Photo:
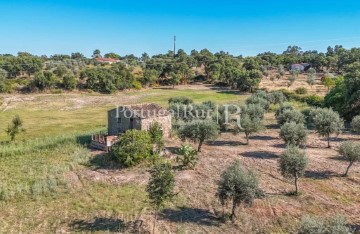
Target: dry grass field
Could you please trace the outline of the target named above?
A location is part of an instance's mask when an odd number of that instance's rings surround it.
[[[23,118],[26,130],[19,138],[16,147],[0,145],[0,209],[0,233],[118,233],[129,232],[151,233],[153,225],[153,211],[150,207],[144,189],[149,177],[147,163],[128,169],[121,168],[102,152],[91,151],[82,143],[81,138],[88,138],[89,134],[106,128],[106,111],[116,105],[147,102],[156,102],[166,107],[169,96],[187,96],[198,102],[210,100],[220,103],[242,103],[249,96],[232,91],[220,90],[212,86],[198,85],[196,86],[181,86],[175,89],[157,89],[125,92],[112,95],[105,95],[81,93],[22,95],[8,95],[0,96],[2,112],[0,112],[0,141],[6,141],[7,137],[3,131],[14,115],[18,114]],[[339,158],[337,151],[339,144],[343,141],[349,139],[360,141],[360,136],[346,132],[331,140],[332,148],[327,150],[325,140],[312,132],[309,135],[306,151],[309,158],[309,165],[304,176],[300,181],[301,194],[297,196],[288,195],[293,189],[293,183],[283,178],[278,171],[278,159],[285,146],[279,135],[279,130],[273,113],[268,113],[265,118],[267,129],[252,136],[249,145],[245,145],[245,140],[243,134],[222,133],[216,141],[205,143],[199,161],[194,170],[176,170],[176,198],[161,212],[156,229],[156,233],[289,233],[294,231],[301,217],[307,214],[328,217],[341,213],[354,228],[360,229],[360,165],[356,164],[352,167],[349,178],[340,176],[346,170],[347,163]],[[223,222],[220,217],[224,210],[215,196],[219,177],[226,166],[238,159],[245,167],[254,169],[259,175],[261,188],[266,192],[265,198],[257,200],[251,208],[240,207],[237,223]],[[175,152],[182,142],[175,137],[166,142],[166,157],[175,162]],[[263,80],[261,87],[282,88],[285,81],[275,81]],[[300,76],[293,86],[303,86],[304,77]],[[315,86],[310,92],[325,92],[323,85],[318,90]],[[25,192],[30,195],[20,195]]]

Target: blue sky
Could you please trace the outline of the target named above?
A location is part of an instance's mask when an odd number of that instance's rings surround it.
[[[204,0],[133,1],[97,0],[56,0],[8,1],[0,0],[0,54],[7,53],[15,54],[19,51],[27,51],[36,55],[62,53],[81,52],[89,57],[93,50],[99,48],[102,53],[115,52],[121,55],[132,53],[138,55],[145,51],[150,54],[165,53],[173,47],[172,42],[173,35],[177,35],[177,48],[182,48],[187,52],[196,49],[207,48],[214,52],[222,50],[237,55],[254,55],[263,51],[282,52],[289,45],[297,44],[305,50],[314,50],[325,51],[328,45],[341,44],[348,48],[360,46],[360,2],[344,0],[340,1],[254,1],[236,1],[224,0],[220,1]]]

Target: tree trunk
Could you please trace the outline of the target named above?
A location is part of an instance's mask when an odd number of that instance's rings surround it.
[[[203,141],[200,141],[198,147],[198,152],[201,152],[201,148],[203,143]]]
[[[330,143],[330,133],[327,137],[328,141],[328,148],[331,148]]]
[[[246,144],[249,145],[249,135],[247,134],[245,134],[246,138]]]
[[[153,234],[155,234],[155,231],[157,219],[157,212],[158,212],[156,209],[154,219],[153,231]]]
[[[298,176],[296,173],[295,178],[295,185],[296,191],[295,189],[296,196],[298,193]]]
[[[235,222],[237,216],[236,215],[237,204],[233,201],[232,212],[230,217],[232,222]]]
[[[353,161],[351,162],[350,163],[348,166],[344,175],[344,177],[347,177],[350,167],[353,165]]]

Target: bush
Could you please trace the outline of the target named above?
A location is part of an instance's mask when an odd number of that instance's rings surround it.
[[[141,90],[142,89],[142,85],[141,82],[134,80],[132,84],[133,88],[137,90]]]
[[[119,142],[114,145],[112,149],[114,156],[120,160],[126,167],[132,166],[138,164],[142,160],[147,158],[151,156],[151,151],[152,149],[151,138],[147,131],[133,130],[129,130],[120,136]]]
[[[319,107],[323,105],[324,99],[324,98],[317,95],[309,95],[311,96],[307,96],[302,99],[302,101],[307,103],[307,104],[312,106]]]
[[[272,104],[281,104],[287,100],[285,96],[282,92],[276,91],[274,92],[272,92],[267,95],[267,100]]]
[[[282,115],[285,110],[289,110],[292,111],[294,110],[293,106],[289,103],[286,102],[286,103],[281,104],[279,108],[277,110],[275,114],[276,119],[278,119],[279,116]]]
[[[344,175],[345,176],[347,176],[350,168],[355,162],[360,161],[360,143],[349,141],[348,141],[341,144],[339,150],[340,155],[344,156],[347,161],[349,161],[349,164]]]
[[[360,133],[360,114],[359,116],[355,116],[352,121],[351,124],[352,130],[355,132]]]
[[[252,119],[262,119],[264,118],[265,110],[261,105],[255,104],[249,104],[241,108],[242,112],[243,113],[247,114]]]
[[[286,123],[281,127],[280,132],[280,137],[284,140],[287,145],[292,145],[299,146],[303,144],[306,144],[307,134],[307,132],[305,126],[302,124],[298,124],[294,122],[288,122],[290,123]]]
[[[41,90],[48,89],[46,88],[51,88],[55,85],[56,81],[56,79],[55,75],[51,72],[47,71],[48,72],[40,72],[36,73],[34,78],[32,82],[32,86],[37,88]]]
[[[234,221],[236,217],[236,210],[238,206],[242,203],[246,205],[251,206],[254,199],[262,197],[263,193],[259,187],[258,177],[254,172],[250,170],[246,170],[241,166],[239,161],[236,161],[228,167],[222,174],[220,180],[218,184],[218,189],[217,196],[223,206],[230,200],[232,203],[232,208],[231,219]]]
[[[291,122],[295,122],[297,124],[303,124],[305,123],[305,119],[303,114],[299,111],[295,110],[291,110],[285,109],[282,113],[277,116],[277,120],[280,125]]]
[[[261,94],[256,94],[258,95],[253,95],[246,100],[246,104],[249,105],[253,104],[254,105],[260,105],[263,109],[267,111],[268,110],[270,105],[269,100],[268,102],[266,95],[264,99],[261,95],[260,97]]]
[[[300,234],[347,234],[351,233],[351,231],[349,227],[348,228],[346,224],[346,220],[343,216],[336,215],[335,217],[327,219],[324,219],[320,217],[316,217],[306,216],[302,219],[299,227],[297,233]]]
[[[295,194],[298,194],[299,189],[298,188],[298,179],[304,174],[306,167],[308,163],[308,160],[304,151],[302,151],[297,147],[293,146],[289,146],[286,150],[281,156],[279,162],[279,168],[282,175],[287,178],[291,178],[294,179],[295,189]]]
[[[198,160],[198,153],[192,146],[188,145],[182,145],[178,151],[176,152],[182,157],[177,157],[177,161],[180,162],[183,167],[185,167],[194,168]]]
[[[193,100],[187,97],[172,97],[174,98],[170,98],[168,101],[169,104],[179,104],[188,105],[193,103]]]
[[[63,77],[63,85],[65,89],[71,90],[75,89],[77,84],[77,80],[76,80],[75,76],[68,74]]]
[[[149,132],[148,130],[151,139],[152,145],[153,143],[156,147],[156,153],[160,153],[164,148],[163,132],[161,124],[157,123],[159,122],[155,122],[151,124],[150,123]]]
[[[297,94],[304,95],[302,94],[307,94],[308,92],[308,90],[304,87],[300,87],[296,89],[295,92]]]

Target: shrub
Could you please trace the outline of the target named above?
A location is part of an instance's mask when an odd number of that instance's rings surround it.
[[[160,163],[162,164],[157,164],[153,166],[153,167],[150,171],[150,179],[146,188],[150,202],[156,209],[154,222],[153,233],[155,233],[155,227],[157,219],[157,213],[160,209],[160,208],[164,206],[165,202],[171,200],[175,195],[173,191],[175,186],[175,179],[171,163]]]
[[[63,77],[63,85],[65,89],[71,90],[75,89],[77,84],[77,80],[76,80],[75,76],[68,74]]]
[[[236,218],[236,210],[238,206],[242,203],[246,205],[251,206],[254,199],[262,197],[263,193],[259,187],[258,176],[251,170],[246,170],[241,166],[239,161],[236,161],[228,167],[222,174],[219,182],[218,183],[218,189],[217,196],[224,207],[228,200],[232,201],[232,206],[231,219],[234,221]]]
[[[300,225],[297,232],[299,234],[347,234],[351,233],[351,231],[349,227],[347,227],[346,223],[346,219],[341,216],[337,215],[332,218],[324,219],[320,217],[305,216],[301,221]]]
[[[48,89],[46,88],[51,88],[55,85],[56,81],[56,77],[55,76],[52,72],[48,71],[44,72],[40,72],[36,73],[34,78],[32,82],[33,87],[35,87],[41,90]]]
[[[268,110],[270,105],[269,101],[267,100],[267,96],[263,97],[262,98],[261,93],[259,93],[254,95],[253,95],[246,100],[246,104],[248,105],[252,104],[256,105],[260,105],[264,110]],[[265,94],[266,96],[266,93]]]
[[[298,124],[303,124],[305,123],[305,119],[303,114],[300,111],[294,110],[285,109],[282,113],[277,116],[277,120],[280,125],[282,125],[286,123],[293,122],[297,123]]]
[[[355,132],[360,133],[360,115],[356,116],[355,116],[352,121],[351,124],[352,130]]]
[[[289,103],[285,103],[281,104],[279,108],[277,110],[275,114],[276,119],[278,119],[279,116],[286,110],[292,110],[290,111],[294,110],[293,106]]]
[[[155,122],[151,124],[150,123],[149,132],[148,130],[151,139],[152,145],[153,143],[156,147],[156,153],[160,153],[164,148],[163,132],[161,124],[157,123],[159,122]]]
[[[295,189],[295,194],[298,194],[299,189],[298,188],[298,179],[304,174],[308,161],[305,152],[301,151],[298,147],[293,146],[289,146],[286,150],[281,156],[279,162],[279,168],[282,175],[287,178],[291,178],[294,179]]]
[[[20,133],[25,131],[26,130],[22,127],[23,125],[23,123],[21,119],[17,114],[13,119],[11,123],[6,130],[6,132],[10,137],[11,141],[15,141],[16,135],[18,135]]]
[[[246,113],[252,119],[262,119],[264,118],[265,110],[261,105],[255,104],[249,104],[241,108],[242,112],[242,113]]]
[[[284,140],[287,145],[292,145],[299,146],[303,144],[306,144],[307,134],[307,132],[305,126],[302,124],[298,124],[294,122],[288,122],[290,123],[286,123],[281,127],[280,132],[280,137]]]
[[[144,159],[150,157],[152,148],[151,139],[150,135],[146,131],[134,130],[130,130],[126,132],[120,137],[119,142],[114,145],[112,149],[115,156],[127,167],[135,165]]]
[[[322,106],[324,101],[323,97],[316,95],[309,95],[311,96],[307,96],[302,99],[302,101],[306,102],[309,105],[313,106],[318,107]]]
[[[328,148],[330,148],[330,135],[333,134],[340,134],[344,126],[344,122],[340,117],[338,113],[333,111],[334,110],[326,108],[320,109],[322,108],[318,108],[311,111],[312,121],[313,119],[314,126],[318,134],[321,136],[327,137],[328,144]]]
[[[304,95],[302,94],[307,94],[308,92],[308,90],[304,87],[300,87],[296,89],[295,92],[297,94]]]
[[[168,101],[169,104],[173,104],[174,103],[179,104],[188,105],[193,103],[193,100],[187,97],[172,97],[174,98],[170,98]]]
[[[186,123],[179,128],[178,132],[179,136],[183,141],[187,139],[189,139],[193,141],[194,142],[198,142],[198,149],[199,153],[201,151],[201,147],[205,140],[215,139],[218,135],[219,131],[218,128],[219,128],[217,124],[211,120],[193,120],[193,121]]]
[[[182,157],[177,157],[177,161],[180,162],[183,167],[185,167],[194,168],[198,160],[198,153],[192,146],[188,145],[182,145],[178,151],[176,152]]]
[[[311,86],[315,85],[316,84],[315,75],[313,74],[308,74],[307,81],[307,83]]]
[[[287,100],[285,96],[282,92],[276,91],[274,92],[272,92],[267,95],[267,100],[272,104],[281,104]]]
[[[141,90],[142,88],[142,86],[141,82],[140,82],[136,80],[134,80],[132,84],[133,88],[137,90]]]
[[[341,144],[339,150],[340,155],[344,156],[347,161],[349,161],[349,164],[344,175],[345,176],[347,176],[350,168],[355,162],[360,161],[360,143],[349,141],[348,141]]]

